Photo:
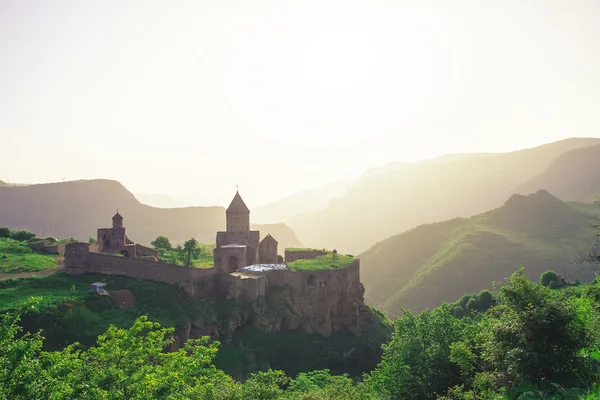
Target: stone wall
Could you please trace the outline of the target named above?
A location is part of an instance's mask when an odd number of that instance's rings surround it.
[[[98,253],[89,253],[88,243],[75,243],[66,245],[65,256],[65,271],[69,274],[97,273],[101,274],[126,276],[134,278],[151,280],[175,285],[183,288],[191,297],[198,298],[206,297],[214,294],[218,288],[216,276],[217,272],[216,268],[206,269],[187,268],[181,266],[143,259],[130,258]]]
[[[285,250],[285,262],[288,263],[301,259],[314,259],[318,257],[326,255],[328,253],[321,250],[313,250],[295,251],[291,251]]]
[[[42,252],[50,254],[64,254],[65,248],[65,244],[53,245],[50,240],[43,240],[36,242],[28,244],[30,248],[35,251]]]
[[[226,298],[244,301],[253,302],[257,300],[259,296],[265,295],[267,288],[267,277],[264,275],[257,275],[251,278],[243,278],[239,275],[221,274],[219,277],[220,292],[224,294]]]
[[[140,245],[141,244],[135,244],[136,250],[136,256],[139,257],[155,257],[156,259],[160,258],[158,253],[155,249]]]
[[[267,281],[268,287],[282,287],[287,285],[291,287],[296,291],[300,293],[305,292],[308,287],[326,287],[334,289],[342,287],[356,286],[360,284],[360,261],[356,260],[344,268],[332,270],[302,271],[270,271],[267,275]]]
[[[235,272],[238,269],[247,266],[247,246],[226,245],[215,250],[215,267],[218,267],[222,272],[227,273]]]
[[[345,328],[358,335],[362,325],[361,314],[364,310],[364,288],[360,281],[360,265],[358,259],[346,267],[337,270],[321,271],[271,271],[266,274],[267,282],[267,296],[274,297],[273,302],[280,305],[284,311],[276,321],[270,320],[266,326],[258,326],[264,330],[293,329],[301,329],[309,333],[318,333],[324,336],[329,336],[332,332]]]
[[[259,263],[270,264],[274,264],[278,262],[277,255],[277,251],[278,243],[270,236],[268,236],[260,242],[259,247]]]
[[[44,246],[41,251],[50,254],[64,254],[65,250],[65,244],[62,244],[58,245],[54,245]]]
[[[260,315],[268,303],[258,301],[263,295],[272,304],[277,304],[279,312],[272,315],[267,312],[264,317],[254,322],[256,326],[266,331],[285,329],[301,329],[309,333],[318,333],[326,337],[340,329],[345,328],[358,335],[364,322],[364,288],[360,281],[360,267],[359,259],[342,269],[318,271],[270,271],[256,274],[238,273],[231,274],[223,273],[220,268],[202,269],[189,268],[165,263],[98,253],[90,253],[88,243],[74,243],[66,245],[65,256],[65,269],[68,274],[94,273],[125,276],[167,283],[181,287],[193,298],[202,298],[218,295],[235,300],[253,302],[256,310]]]

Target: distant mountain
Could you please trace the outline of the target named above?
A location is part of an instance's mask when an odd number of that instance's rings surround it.
[[[134,193],[135,198],[144,204],[155,207],[164,208],[173,208],[186,206],[178,200],[170,196],[161,194],[151,193]]]
[[[118,209],[124,219],[124,223],[129,237],[136,242],[147,245],[159,235],[165,235],[177,244],[193,237],[203,243],[214,243],[217,231],[225,229],[225,209],[220,207],[155,208],[142,204],[119,182],[111,180],[80,180],[76,181],[13,187],[0,187],[0,227],[8,227],[12,229],[27,229],[41,236],[70,237],[86,241],[90,236],[95,237],[97,228],[110,227],[112,223],[112,217]],[[258,229],[264,237],[268,232],[278,240],[281,255],[285,247],[299,247],[303,246],[292,230],[284,224],[273,224],[266,226],[253,224],[251,229]]]
[[[590,226],[600,218],[600,204],[568,203],[561,201],[546,191],[539,191],[528,196],[513,195],[499,208],[468,218],[457,218],[442,222],[420,226],[380,242],[359,256],[361,260],[361,279],[366,289],[365,297],[368,303],[382,309],[390,315],[398,315],[403,307],[415,312],[440,305],[444,301],[456,301],[464,294],[492,288],[492,282],[502,280],[523,265],[528,278],[538,280],[541,273],[549,269],[585,280],[591,280],[594,276],[594,268],[589,265],[574,265],[574,258],[591,250],[591,243],[595,233]]]
[[[336,182],[321,188],[312,189],[301,191],[265,206],[254,208],[252,211],[252,215],[255,221],[262,223],[270,223],[282,221],[284,222],[296,216],[311,212],[317,211],[326,207],[330,199],[334,197],[341,196],[347,189],[351,182],[343,181],[345,182]]]
[[[390,236],[419,225],[459,217],[467,217],[499,206],[512,194],[518,186],[542,173],[556,157],[572,150],[600,144],[600,138],[573,138],[529,149],[506,153],[470,154],[454,154],[414,163],[397,163],[368,171],[360,180],[349,186],[343,195],[331,199],[325,208],[292,218],[286,221],[306,246],[335,248],[346,253],[358,253],[366,250],[373,244]]]
[[[570,151],[557,157],[544,172],[515,189],[517,193],[530,193],[540,189],[544,189],[563,200],[583,201],[600,192],[600,152],[600,146],[593,146]]]

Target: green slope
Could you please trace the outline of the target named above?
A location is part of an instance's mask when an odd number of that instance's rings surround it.
[[[532,279],[537,279],[542,272],[549,269],[583,280],[592,279],[595,269],[588,265],[575,265],[573,259],[590,250],[594,233],[591,226],[600,215],[600,205],[563,202],[543,190],[528,196],[514,195],[501,207],[469,218],[455,219],[434,224],[423,225],[379,243],[361,255],[361,277],[366,289],[366,301],[382,309],[392,316],[398,315],[403,307],[416,311],[437,306],[444,301],[456,301],[464,294],[492,288],[492,283],[504,279],[521,266],[526,267],[526,274]]]

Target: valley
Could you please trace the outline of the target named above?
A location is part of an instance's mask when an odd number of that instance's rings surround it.
[[[0,244],[7,254],[0,264],[0,307],[6,318],[20,314],[20,325],[26,333],[43,332],[43,354],[66,352],[72,345],[93,353],[105,331],[134,329],[146,319],[166,328],[165,351],[176,356],[189,345],[215,349],[209,365],[222,372],[230,390],[243,390],[261,375],[280,371],[293,384],[276,384],[277,390],[287,390],[310,374],[321,374],[328,383],[309,390],[324,390],[341,376],[354,397],[380,399],[386,392],[405,397],[408,383],[399,373],[388,369],[395,365],[416,365],[417,355],[407,355],[413,340],[424,340],[419,346],[448,349],[470,335],[461,324],[484,339],[483,323],[500,324],[495,306],[512,307],[522,313],[508,291],[527,291],[548,299],[566,298],[592,308],[596,272],[600,269],[594,259],[578,262],[582,255],[594,253],[597,244],[594,240],[600,215],[600,183],[587,168],[600,150],[595,140],[575,139],[514,153],[455,155],[413,164],[404,163],[367,171],[358,182],[327,186],[318,201],[319,190],[288,197],[268,219],[269,205],[258,212],[257,219],[270,222],[286,219],[286,223],[250,224],[250,212],[237,192],[227,211],[222,207],[154,208],[141,203],[117,181],[88,180],[38,185],[5,185],[1,187]],[[474,393],[484,393],[455,371],[457,361],[444,353],[431,359],[448,367],[448,380],[465,384]],[[561,281],[550,288],[534,283],[546,271]],[[451,333],[449,337],[414,334],[437,326]],[[101,282],[110,296],[101,296],[90,290],[91,284]],[[107,217],[117,208],[112,228],[105,228]],[[318,240],[331,245],[332,252],[322,246],[306,247]],[[423,386],[417,398],[433,398]],[[398,388],[386,379],[400,379],[405,386]],[[577,309],[593,322],[591,309]],[[26,230],[38,229],[45,234],[38,238]],[[276,246],[285,250],[285,264],[280,257]],[[439,375],[429,370],[429,380],[434,382]],[[127,215],[127,235],[120,215]],[[438,390],[455,390],[439,382]],[[488,389],[492,393],[500,387],[491,383]],[[498,337],[485,346],[502,343]],[[489,359],[495,368],[503,363]],[[596,329],[590,321],[584,329]],[[344,398],[343,391],[331,398]],[[499,374],[496,368],[484,373]],[[242,270],[248,260],[249,271]]]

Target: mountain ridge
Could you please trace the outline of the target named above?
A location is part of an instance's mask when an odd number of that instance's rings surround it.
[[[118,181],[106,179],[93,179],[22,186],[0,187],[0,225],[15,229],[27,229],[41,236],[72,237],[85,241],[90,236],[95,237],[97,228],[107,227],[111,226],[111,218],[118,209],[124,218],[124,224],[131,239],[140,244],[148,244],[159,235],[166,235],[176,244],[193,237],[203,243],[212,243],[215,239],[216,232],[225,228],[225,208],[220,206],[202,207],[162,208],[153,207],[143,204]],[[263,236],[269,233],[278,240],[281,252],[286,247],[303,247],[294,232],[285,224],[270,224],[267,231],[261,229],[262,225],[251,224],[251,228],[260,230]]]
[[[444,301],[450,302],[458,300],[463,294],[492,288],[492,283],[503,279],[522,266],[530,279],[536,280],[543,271],[550,269],[584,280],[593,279],[595,267],[587,264],[577,265],[572,262],[576,257],[591,250],[594,232],[590,225],[600,218],[600,205],[562,201],[543,189],[527,196],[516,194],[512,196],[500,207],[466,218],[457,218],[431,224],[424,224],[384,240],[358,256],[361,260],[361,277],[366,289],[366,301],[392,315],[399,315],[402,307],[417,311],[437,306]]]
[[[327,206],[323,209],[292,218],[287,222],[307,246],[323,246],[354,254],[366,251],[373,244],[397,233],[422,224],[459,217],[467,217],[502,205],[505,199],[515,192],[515,188],[544,171],[556,157],[571,150],[600,144],[600,138],[572,138],[528,149],[505,153],[457,155],[403,165],[385,172],[369,174],[350,186],[342,196],[331,198]]]
[[[557,157],[549,166],[545,171],[528,181],[519,186],[516,190],[517,193],[526,193],[535,191],[540,189],[544,189],[563,200],[583,201],[592,196],[600,192],[600,177],[596,172],[600,167],[600,145],[571,150]]]

